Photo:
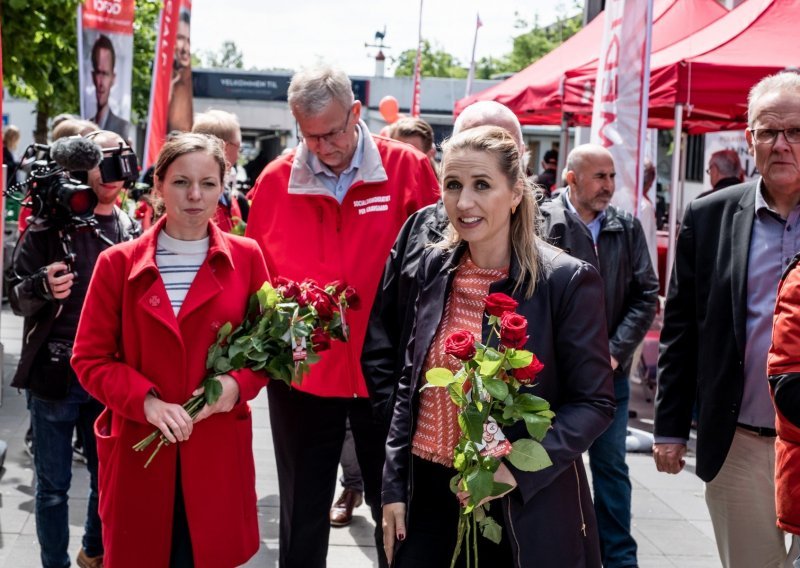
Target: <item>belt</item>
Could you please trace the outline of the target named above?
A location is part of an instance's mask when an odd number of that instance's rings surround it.
[[[763,437],[776,437],[777,433],[774,428],[762,427],[755,426],[739,423],[737,423],[737,427],[742,428]]]

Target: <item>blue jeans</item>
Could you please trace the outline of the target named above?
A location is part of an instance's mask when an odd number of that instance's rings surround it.
[[[37,535],[41,548],[41,560],[43,568],[69,568],[70,562],[67,550],[69,538],[68,511],[68,495],[72,474],[72,435],[75,427],[82,431],[90,479],[90,490],[82,545],[87,555],[93,557],[103,554],[101,522],[98,513],[97,456],[93,425],[103,408],[101,404],[90,397],[80,385],[74,382],[66,399],[54,402],[42,400],[32,396],[30,400],[31,417],[34,434],[34,463],[36,475],[35,512]]]
[[[594,442],[589,451],[590,463],[594,492],[595,508],[601,545],[602,562],[605,568],[637,567],[637,544],[630,534],[631,518],[631,487],[628,468],[625,459],[630,387],[628,377],[614,373],[614,385],[617,408],[614,420],[607,430]]]

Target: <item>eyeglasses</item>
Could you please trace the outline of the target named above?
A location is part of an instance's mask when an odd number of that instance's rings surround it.
[[[331,144],[339,139],[347,132],[350,118],[352,111],[352,105],[347,113],[345,122],[342,128],[334,130],[322,135],[309,135],[303,134],[296,122],[296,135],[299,141],[305,141],[307,144],[312,143],[316,145],[323,141],[329,144]]]
[[[800,128],[796,127],[783,129],[770,129],[766,128],[750,129],[755,143],[764,144],[771,144],[775,143],[779,134],[783,133],[786,142],[790,144],[800,144]]]
[[[706,174],[709,175],[710,175],[711,170],[717,166],[715,164],[711,164],[705,171]]]

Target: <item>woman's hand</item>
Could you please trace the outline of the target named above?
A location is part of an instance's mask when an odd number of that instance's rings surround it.
[[[222,393],[216,402],[212,405],[205,405],[195,418],[196,423],[216,413],[229,412],[239,400],[239,386],[235,379],[227,374],[225,374],[215,377],[222,385]],[[193,396],[200,395],[205,390],[201,387],[192,392]]]
[[[382,522],[384,549],[389,565],[393,564],[392,563],[396,541],[401,541],[405,540],[406,534],[405,520],[406,508],[406,504],[401,502],[390,503],[383,506],[383,517]]]
[[[148,394],[145,398],[144,405],[145,416],[148,422],[160,430],[166,439],[171,443],[181,442],[188,440],[193,428],[192,419],[186,411],[181,405],[169,403],[163,401],[152,394]]]
[[[517,482],[510,470],[502,461],[500,465],[494,474],[494,482],[506,484],[510,486],[508,490],[501,494],[496,496],[490,496],[483,499],[478,505],[479,506],[487,502],[504,496],[517,487]],[[457,497],[462,507],[465,507],[468,503],[470,495],[468,491],[458,491]]]

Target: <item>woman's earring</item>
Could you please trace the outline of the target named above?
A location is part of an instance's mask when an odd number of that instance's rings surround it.
[[[515,212],[517,208],[517,206],[516,205],[512,205],[511,210],[511,212],[512,216]]]

